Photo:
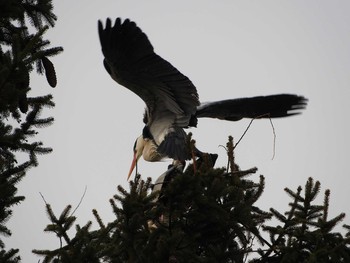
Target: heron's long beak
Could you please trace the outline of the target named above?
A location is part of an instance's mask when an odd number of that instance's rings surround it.
[[[135,150],[133,159],[128,175],[127,179],[128,181],[136,165],[138,160],[137,156],[137,152]]]

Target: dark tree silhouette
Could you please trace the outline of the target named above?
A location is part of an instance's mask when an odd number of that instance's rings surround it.
[[[44,118],[40,117],[43,108],[54,106],[51,94],[37,97],[29,97],[29,91],[33,88],[30,84],[30,75],[34,69],[40,74],[45,72],[49,85],[55,87],[57,82],[53,63],[47,58],[62,52],[62,47],[49,48],[50,41],[44,39],[44,35],[48,28],[54,26],[56,17],[52,12],[52,0],[33,1],[26,0],[0,1],[0,234],[7,236],[12,233],[5,225],[12,212],[11,207],[24,200],[24,196],[17,196],[16,184],[24,177],[28,169],[38,164],[36,155],[52,152],[50,148],[46,147],[39,141],[35,140],[37,129],[50,125],[53,121],[52,117]],[[0,262],[17,262],[19,258],[17,249],[4,250],[4,241],[0,239]],[[29,157],[25,162],[18,158],[18,153],[24,153]]]
[[[348,262],[350,254],[349,226],[345,226],[348,232],[345,236],[331,230],[344,218],[344,214],[328,220],[328,212],[329,190],[326,191],[324,203],[320,205],[313,204],[320,189],[320,183],[310,178],[306,183],[304,195],[299,187],[296,193],[286,188],[286,191],[295,200],[290,203],[290,210],[283,214],[273,209],[269,212],[262,211],[255,204],[264,190],[264,176],[255,182],[246,178],[257,172],[256,167],[243,172],[234,162],[232,137],[227,145],[229,164],[227,168],[213,168],[207,162],[196,163],[196,170],[191,164],[184,172],[171,169],[164,175],[163,188],[156,192],[150,178],[143,182],[139,174],[130,184],[130,190],[128,191],[119,186],[118,193],[110,201],[116,220],[105,224],[95,209],[93,213],[98,224],[98,229],[91,230],[92,222],[88,222],[84,227],[76,226],[76,236],[69,237],[68,231],[73,225],[75,217],[71,215],[71,206],[67,206],[60,216],[56,217],[49,204],[47,210],[51,222],[44,231],[52,232],[60,238],[62,246],[54,250],[33,250],[36,254],[44,256],[44,262],[253,262]],[[267,220],[273,217],[281,221],[283,225],[271,226],[267,225]]]

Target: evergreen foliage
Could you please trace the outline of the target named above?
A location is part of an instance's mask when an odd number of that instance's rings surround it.
[[[323,205],[314,205],[313,202],[318,195],[320,190],[320,183],[315,181],[310,177],[305,186],[304,195],[301,194],[302,189],[300,186],[295,192],[287,188],[284,190],[295,200],[290,204],[290,210],[284,213],[284,215],[272,208],[271,212],[276,219],[282,223],[282,225],[272,226],[264,226],[263,229],[269,233],[272,246],[267,251],[259,250],[261,258],[254,262],[346,262],[350,262],[350,229],[348,225],[343,226],[347,232],[345,236],[337,232],[332,232],[335,226],[341,222],[345,216],[344,212],[332,219],[328,219],[329,201],[330,191],[326,189]]]
[[[196,169],[190,164],[184,173],[176,170],[171,180],[165,182],[161,191],[152,191],[154,186],[149,178],[144,182],[138,174],[130,184],[130,190],[128,191],[119,186],[118,193],[109,201],[115,215],[115,221],[105,224],[95,209],[93,213],[98,224],[98,230],[91,230],[92,222],[88,222],[84,227],[76,226],[76,235],[70,239],[68,232],[76,218],[69,214],[71,207],[67,207],[57,219],[48,204],[47,209],[51,223],[45,230],[55,233],[61,240],[62,247],[54,250],[33,250],[36,254],[44,256],[44,262],[349,262],[350,252],[350,232],[344,236],[331,230],[344,218],[344,213],[328,221],[329,192],[327,189],[323,205],[312,204],[320,191],[320,182],[314,183],[311,177],[307,182],[304,195],[301,194],[301,186],[296,193],[286,188],[286,192],[295,200],[290,204],[291,208],[284,215],[274,209],[269,212],[262,211],[255,204],[264,191],[264,176],[255,182],[246,178],[256,172],[256,168],[243,171],[234,163],[233,142],[231,136],[227,145],[229,165],[226,169],[212,168],[204,162],[200,163],[196,162]],[[272,217],[277,218],[284,225],[270,226],[265,223]],[[268,233],[270,240],[265,239]]]
[[[44,147],[40,141],[34,140],[38,128],[45,127],[53,122],[53,118],[43,118],[39,115],[44,107],[54,107],[51,94],[37,97],[27,97],[31,89],[30,82],[30,74],[35,69],[39,74],[46,73],[48,81],[51,86],[56,83],[56,78],[54,68],[48,58],[61,52],[62,47],[49,48],[50,41],[44,39],[44,34],[48,28],[54,26],[56,17],[52,12],[52,0],[12,0],[10,1],[0,1],[0,234],[7,236],[12,233],[5,225],[12,213],[12,206],[24,200],[24,196],[16,196],[17,190],[16,184],[25,176],[27,169],[38,164],[36,155],[52,152],[50,148]],[[18,250],[12,249],[5,251],[4,241],[0,238],[0,262],[16,262],[20,259],[16,254]],[[24,156],[28,156],[26,161]]]

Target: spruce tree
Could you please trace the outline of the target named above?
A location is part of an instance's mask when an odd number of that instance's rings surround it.
[[[300,186],[296,192],[286,188],[286,192],[293,198],[290,210],[283,214],[272,208],[269,212],[263,211],[254,205],[264,191],[264,176],[250,181],[247,177],[255,173],[258,169],[240,170],[235,161],[231,136],[227,145],[228,159],[228,168],[214,168],[205,160],[193,160],[193,164],[188,166],[185,172],[170,168],[166,174],[160,191],[155,191],[155,183],[149,178],[144,181],[139,174],[131,181],[129,191],[118,186],[118,193],[109,201],[115,215],[115,221],[104,223],[97,211],[92,210],[99,229],[92,230],[92,221],[82,227],[76,224],[76,236],[69,237],[68,231],[73,225],[76,218],[71,213],[71,206],[67,206],[60,216],[56,216],[48,203],[46,208],[51,222],[44,231],[52,232],[60,238],[62,246],[54,250],[37,249],[33,252],[44,257],[44,262],[255,262],[350,262],[350,237],[349,226],[345,225],[346,235],[333,231],[334,227],[344,218],[344,214],[328,220],[329,198],[329,190],[326,189],[324,203],[315,205],[315,200],[320,190],[320,183],[310,178],[306,183],[304,196]],[[268,218],[276,218],[283,224],[275,226],[268,225]]]
[[[57,82],[54,67],[49,57],[56,55],[62,51],[61,47],[51,48],[48,40],[44,39],[45,32],[55,24],[56,17],[53,13],[52,0],[33,1],[29,0],[0,1],[0,235],[5,236],[11,235],[11,230],[4,225],[12,214],[12,206],[24,200],[24,196],[17,196],[17,183],[25,176],[28,169],[38,165],[37,154],[46,154],[53,150],[44,146],[40,141],[36,140],[37,129],[50,125],[53,121],[53,117],[40,118],[41,111],[45,108],[54,106],[51,95],[46,95],[35,97],[29,97],[31,88],[38,89],[42,87],[31,87],[30,76],[35,69],[38,74],[45,74],[50,86],[55,87]],[[4,240],[0,238],[0,262],[19,262],[18,249],[5,250]],[[23,153],[28,157],[23,161]]]
[[[272,214],[281,224],[276,226],[265,225],[263,229],[269,233],[271,245],[270,249],[264,250],[260,249],[259,251],[261,258],[253,262],[338,262],[350,262],[350,225],[343,225],[346,232],[345,236],[338,232],[334,232],[334,228],[346,217],[344,213],[330,219],[328,217],[330,192],[329,188],[325,191],[323,204],[314,205],[314,202],[320,191],[320,182],[314,180],[310,177],[305,185],[304,194],[302,194],[302,188],[298,187],[296,193],[289,188],[285,188],[286,193],[294,200],[289,204],[291,209],[283,214],[272,208],[270,210]]]

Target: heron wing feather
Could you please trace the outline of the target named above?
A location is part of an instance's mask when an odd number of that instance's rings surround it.
[[[302,96],[291,94],[277,94],[279,95],[261,96],[246,98],[232,99],[213,102],[203,103],[198,107],[196,115],[199,118],[204,117],[215,118],[232,121],[237,121],[243,118],[274,118],[292,116],[300,113],[300,111],[306,107],[307,99]]]
[[[157,122],[158,117],[168,113],[168,119],[171,118],[173,123],[181,127],[186,127],[190,119],[191,115],[195,114],[196,108],[199,104],[197,90],[191,81],[168,62],[155,53],[152,45],[147,37],[135,23],[127,19],[123,21],[119,17],[112,26],[111,19],[106,20],[105,28],[100,20],[98,26],[102,51],[105,58],[104,63],[107,71],[115,81],[129,89],[139,96],[146,104],[148,111],[148,125],[152,125],[153,122]]]

